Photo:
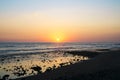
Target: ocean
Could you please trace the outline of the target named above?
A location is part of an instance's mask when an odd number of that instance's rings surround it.
[[[46,71],[52,70],[53,68],[55,69],[61,66],[61,65],[64,66],[76,63],[83,60],[87,60],[90,58],[82,56],[81,56],[65,53],[65,51],[95,51],[99,49],[107,49],[111,50],[118,49],[120,48],[120,43],[116,42],[112,43],[82,43],[78,42],[70,43],[51,43],[33,42],[1,42],[0,45],[0,78],[1,78],[5,75],[9,75],[11,79],[23,77],[28,76],[35,75],[39,73],[44,73]],[[36,67],[40,69],[39,70],[35,70]]]
[[[3,42],[5,43],[0,43],[0,55],[7,55],[20,54],[24,54],[35,53],[39,53],[53,51],[64,50],[62,51],[67,50],[88,50],[103,49],[113,49],[120,48],[120,43],[39,43],[35,42],[37,43],[31,42],[22,42],[24,43],[20,42]]]

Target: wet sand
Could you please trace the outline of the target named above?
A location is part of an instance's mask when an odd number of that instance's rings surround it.
[[[45,73],[43,72],[54,70],[52,69],[57,69],[57,68],[69,65],[74,64],[78,62],[83,60],[87,60],[89,58],[87,57],[86,57],[78,55],[72,54],[66,52],[60,51],[55,52],[57,51],[53,52],[52,52],[40,54],[41,53],[36,54],[32,54],[20,55],[22,54],[16,55],[12,55],[0,56],[0,77],[2,78],[7,75],[9,75],[9,78],[14,79],[22,77],[30,76]]]
[[[40,74],[32,76],[22,78],[14,79],[17,80],[120,80],[120,74],[119,76],[120,72],[120,49],[116,49],[118,50],[98,50],[98,52],[96,53],[94,53],[94,57],[89,60],[79,62],[71,65],[58,68],[53,70],[49,70],[42,74]],[[75,52],[69,52],[67,53],[74,54],[78,54],[78,52],[81,56],[82,54],[81,52],[81,55],[79,51]],[[86,52],[86,56],[89,55],[90,52]],[[98,54],[100,55],[95,55],[100,51],[102,51],[102,52]]]

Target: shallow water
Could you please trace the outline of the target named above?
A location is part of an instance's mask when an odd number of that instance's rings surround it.
[[[13,56],[15,57],[11,56],[13,57],[10,56],[2,58],[1,58],[0,62],[1,60],[0,65],[0,75],[3,76],[6,74],[9,74],[10,76],[10,78],[16,78],[26,76],[34,75],[38,73],[38,71],[33,70],[32,67],[38,67],[38,66],[42,69],[40,70],[42,74],[44,72],[49,68],[52,69],[54,68],[55,69],[62,66],[73,64],[81,60],[87,60],[88,58],[89,57],[77,56],[66,53],[58,52],[59,53],[55,52],[57,53],[50,52],[52,53],[37,54],[33,55],[35,54],[30,55],[22,56],[24,55],[18,56]]]

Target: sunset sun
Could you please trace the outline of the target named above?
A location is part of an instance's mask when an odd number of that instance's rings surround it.
[[[60,38],[56,38],[56,41],[59,42],[60,42]]]
[[[62,34],[62,30],[60,33],[60,31],[56,31],[58,32],[53,32],[55,33],[51,34],[49,38],[50,38],[52,42],[57,42],[58,43],[65,42],[65,39],[68,38],[64,35],[67,35],[63,32]]]

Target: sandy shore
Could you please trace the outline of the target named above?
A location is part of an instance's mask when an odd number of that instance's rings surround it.
[[[120,80],[120,75],[119,77],[120,71],[120,50],[114,50],[112,51],[102,52],[102,54],[96,56],[96,57],[89,59],[91,60],[84,61],[71,65],[59,68],[55,70],[49,71],[43,74],[40,74],[32,76],[16,79],[14,80]]]

